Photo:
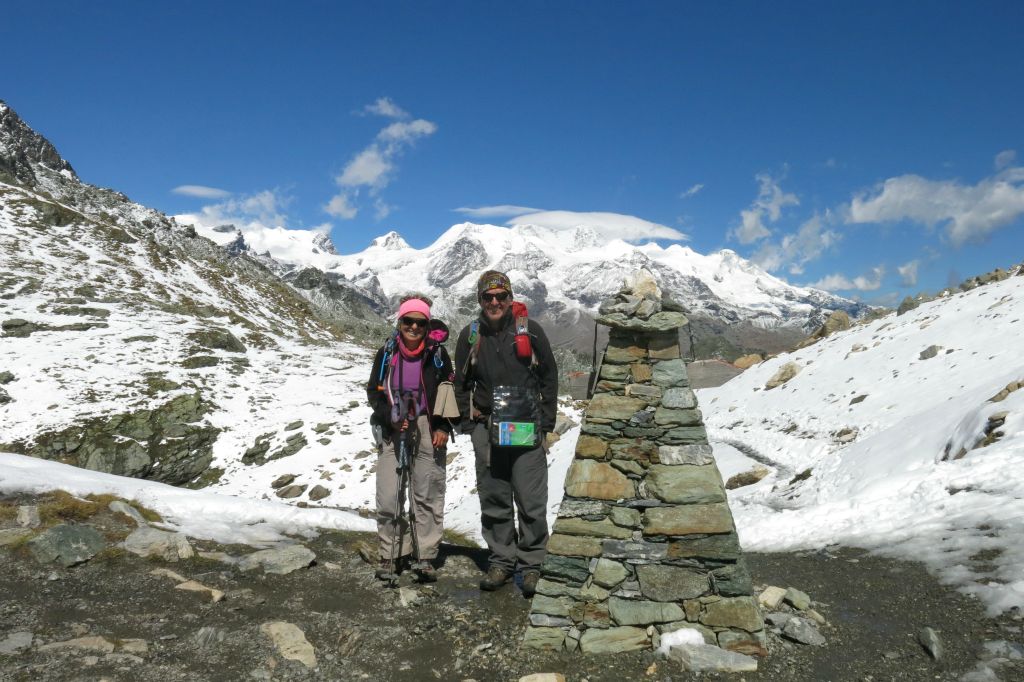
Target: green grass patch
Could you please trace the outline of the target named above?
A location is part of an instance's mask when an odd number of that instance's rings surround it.
[[[45,496],[38,506],[41,521],[46,527],[69,521],[79,522],[87,520],[97,514],[102,508],[97,501],[78,498],[64,491],[56,491]]]
[[[472,539],[465,533],[452,529],[448,528],[443,531],[442,540],[449,544],[464,547],[477,548],[479,546],[476,541]]]

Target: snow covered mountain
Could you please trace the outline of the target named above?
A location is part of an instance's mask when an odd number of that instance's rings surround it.
[[[855,319],[868,310],[867,306],[817,290],[791,286],[727,249],[705,256],[677,243],[664,248],[655,242],[633,245],[618,239],[607,241],[586,225],[559,231],[533,225],[500,226],[465,223],[454,225],[426,248],[414,249],[395,231],[376,238],[364,252],[339,255],[321,247],[323,236],[311,231],[258,228],[246,230],[244,239],[276,260],[297,268],[317,268],[340,284],[350,287],[384,313],[401,294],[416,290],[434,296],[438,314],[459,325],[475,312],[475,281],[480,272],[490,267],[510,273],[517,296],[530,304],[531,314],[555,323],[557,341],[586,349],[592,340],[593,317],[600,302],[618,290],[624,280],[639,268],[648,268],[668,295],[684,304],[694,319],[698,337],[731,337],[734,349],[779,351],[788,348],[819,325],[832,310],[842,309]],[[179,220],[190,221],[205,235],[225,245],[238,236],[220,233],[194,216],[179,216]]]

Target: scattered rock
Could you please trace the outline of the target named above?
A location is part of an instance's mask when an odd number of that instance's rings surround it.
[[[212,588],[193,580],[188,580],[177,585],[175,589],[186,591],[200,592],[209,594],[212,602],[216,603],[224,599],[225,595],[223,591]]]
[[[7,391],[0,387],[0,405],[8,404],[14,400]]]
[[[114,643],[100,636],[87,636],[64,641],[47,644],[39,647],[39,651],[57,651],[65,649],[78,649],[86,651],[94,651],[107,654],[113,653],[116,647]]]
[[[165,568],[158,568],[150,572],[151,575],[170,578],[171,579],[178,583],[188,582],[188,579],[175,572]]]
[[[926,626],[919,631],[918,636],[918,641],[932,658],[937,661],[941,659],[943,651],[941,641],[937,632],[932,628]]]
[[[308,486],[307,484],[297,485],[299,484],[291,484],[293,485],[288,485],[280,489],[275,493],[279,498],[286,499],[290,499],[299,497],[304,493]]]
[[[106,542],[98,531],[90,526],[59,524],[29,541],[28,546],[33,557],[41,564],[57,562],[66,568],[87,561],[106,546]]]
[[[213,648],[225,640],[228,634],[227,630],[210,626],[204,626],[193,635],[192,640],[197,648],[202,649],[206,649]]]
[[[169,562],[176,562],[180,559],[187,559],[194,556],[194,552],[185,535],[181,533],[160,530],[146,525],[138,528],[127,537],[123,543],[125,550],[142,557],[157,557]]]
[[[109,505],[109,509],[113,512],[125,515],[132,519],[138,527],[142,527],[148,525],[141,513],[132,506],[121,500],[114,500]]]
[[[782,629],[782,635],[791,640],[803,644],[815,646],[824,645],[826,640],[820,633],[815,624],[806,619],[794,616],[787,621]]]
[[[319,501],[331,495],[331,491],[322,485],[316,485],[309,491],[309,499],[313,501]]]
[[[239,561],[238,566],[243,572],[262,568],[265,573],[284,575],[299,569],[308,567],[316,558],[315,553],[301,545],[290,545],[258,551],[243,557]]]
[[[798,610],[803,611],[809,608],[811,601],[809,596],[805,593],[793,587],[789,587],[786,591],[784,601]]]
[[[41,525],[38,507],[34,505],[23,505],[18,507],[17,516],[17,523],[24,528],[35,528]]]
[[[942,347],[936,345],[932,345],[920,352],[918,359],[925,360],[933,358],[937,356]]]
[[[271,487],[274,489],[279,489],[292,483],[295,479],[297,475],[291,474],[282,474],[271,483]]]
[[[304,421],[300,420],[297,420],[292,422],[285,426],[283,430],[287,432],[287,431],[291,431],[296,430],[304,426]]]
[[[750,470],[737,474],[729,478],[725,485],[726,489],[731,490],[755,484],[767,476],[771,471],[767,468],[762,466],[758,466]]]
[[[0,656],[14,654],[31,647],[33,643],[33,633],[24,631],[10,633],[6,638],[0,640]]]
[[[761,606],[766,609],[771,610],[777,609],[782,602],[786,594],[787,590],[783,588],[775,586],[769,586],[758,596],[758,601]]]
[[[402,606],[407,608],[411,607],[422,600],[422,596],[415,588],[403,586],[399,588],[399,601]]]
[[[851,400],[849,404],[852,405],[860,403],[864,401],[868,396],[867,394],[862,394],[855,397]]]
[[[11,372],[7,371],[2,371],[0,374],[0,385],[5,385],[10,383],[15,380],[15,376]]]
[[[800,366],[793,362],[787,362],[765,383],[765,390],[771,390],[786,383],[797,375],[802,370]]]
[[[566,682],[566,678],[560,673],[535,673],[519,678],[519,682]]]
[[[733,362],[733,365],[741,369],[747,369],[764,361],[764,358],[759,354],[748,354],[750,355],[745,355],[738,358]]]
[[[260,630],[271,639],[281,656],[286,659],[298,661],[310,669],[315,668],[317,664],[315,653],[313,648],[306,638],[302,630],[293,624],[281,621],[267,622],[260,626]]]

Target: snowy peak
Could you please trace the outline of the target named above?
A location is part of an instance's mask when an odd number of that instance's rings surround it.
[[[75,172],[69,163],[60,156],[56,149],[50,142],[30,128],[6,103],[0,100],[0,181],[29,186],[33,186],[37,183],[36,166],[43,166],[53,171],[60,172],[72,179],[77,179]]]
[[[313,245],[329,255],[339,255],[336,247],[328,234],[318,234],[313,237]]]
[[[371,243],[370,247],[373,248],[375,247],[393,251],[411,248],[407,242],[402,238],[400,234],[395,231],[391,231],[380,237],[375,238]]]

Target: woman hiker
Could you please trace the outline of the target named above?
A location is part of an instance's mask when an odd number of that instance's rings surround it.
[[[379,545],[379,565],[374,573],[379,580],[393,580],[404,567],[411,566],[420,582],[436,581],[435,561],[442,536],[444,502],[446,486],[446,448],[453,422],[458,422],[451,382],[454,376],[451,360],[442,344],[448,337],[448,330],[443,322],[431,319],[430,299],[422,295],[403,297],[397,315],[397,330],[376,354],[367,388],[369,404],[373,410],[371,424],[380,437],[376,473],[376,503]],[[406,490],[411,501],[411,524],[405,513]]]

